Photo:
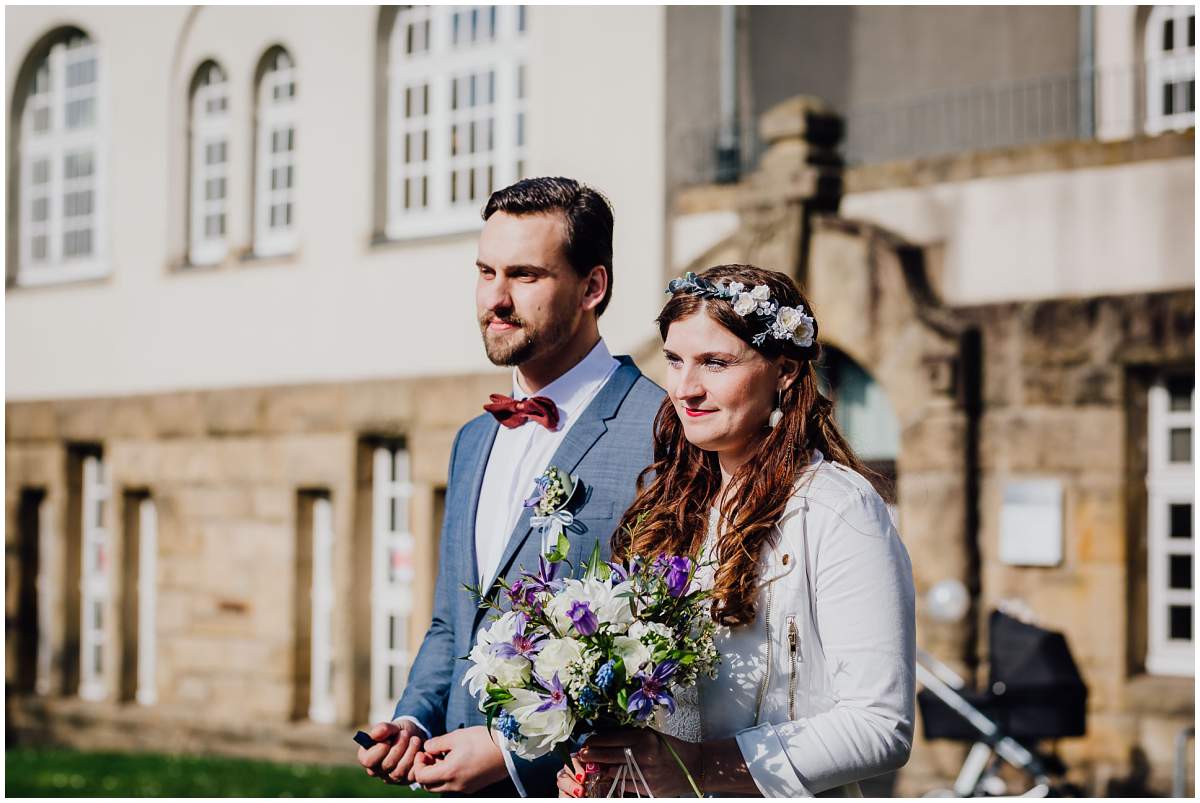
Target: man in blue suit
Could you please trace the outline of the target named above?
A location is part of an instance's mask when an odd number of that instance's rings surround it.
[[[451,457],[433,618],[391,722],[377,723],[369,733],[379,744],[357,755],[368,773],[393,783],[416,782],[436,793],[500,796],[556,796],[555,774],[562,764],[553,754],[531,763],[500,749],[486,728],[476,701],[461,682],[469,663],[459,658],[468,654],[486,614],[463,585],[495,590],[498,578],[516,581],[522,568],[536,568],[543,546],[522,503],[533,490],[534,479],[551,464],[577,477],[589,490],[584,503],[574,511],[578,532],[572,533],[571,561],[585,560],[597,541],[607,558],[611,534],[635,495],[637,475],[652,462],[653,422],[665,392],[643,375],[629,357],[612,357],[599,334],[598,320],[612,296],[612,208],[600,193],[569,178],[526,179],[492,194],[486,206],[477,262],[476,306],[486,352],[493,364],[513,366],[513,398],[493,394],[483,414],[467,423],[457,434]]]

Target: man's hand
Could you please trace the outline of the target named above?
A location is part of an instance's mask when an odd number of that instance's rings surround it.
[[[369,776],[378,777],[387,783],[406,784],[412,781],[411,773],[417,756],[425,742],[424,732],[411,721],[403,720],[399,722],[379,722],[366,732],[377,744],[368,749],[360,747],[356,757]]]
[[[503,754],[485,727],[475,726],[458,730],[425,741],[423,752],[417,761],[412,773],[416,781],[429,791],[437,793],[451,792],[469,794],[509,777]]]

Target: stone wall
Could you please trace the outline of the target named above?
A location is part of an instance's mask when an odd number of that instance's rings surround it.
[[[40,489],[58,550],[46,558],[52,608],[50,695],[73,695],[78,687],[78,493],[70,491],[81,445],[101,448],[114,495],[104,517],[109,528],[112,591],[105,619],[111,644],[104,677],[110,702],[132,686],[118,660],[129,632],[117,624],[125,594],[121,568],[126,492],[148,492],[158,509],[157,638],[157,702],[151,722],[184,717],[200,731],[216,734],[249,723],[286,723],[305,714],[297,702],[297,650],[304,649],[296,587],[298,493],[320,488],[331,496],[334,514],[334,578],[336,599],[333,654],[337,719],[342,729],[366,721],[370,648],[370,439],[403,438],[411,455],[414,486],[412,522],[417,545],[411,648],[415,650],[429,621],[436,556],[436,507],[456,429],[476,413],[489,392],[508,391],[509,377],[500,372],[451,378],[197,392],[123,398],[7,403],[6,497],[9,568],[7,684],[31,688],[11,658],[33,633],[13,630],[22,574],[13,559],[20,551],[19,509],[23,490]],[[109,721],[118,703],[79,704],[78,717]],[[32,703],[46,717],[45,703]]]

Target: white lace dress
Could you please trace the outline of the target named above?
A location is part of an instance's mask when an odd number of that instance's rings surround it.
[[[695,742],[732,737],[737,731],[755,725],[756,698],[765,663],[759,656],[743,656],[735,649],[730,639],[734,629],[718,625],[714,634],[715,647],[721,658],[716,679],[701,675],[696,685],[676,694],[676,712],[668,717],[659,714],[655,726],[657,730],[688,742]],[[710,516],[707,536],[701,555],[709,555],[714,547],[718,512],[715,507]],[[704,588],[712,588],[714,567],[702,565],[697,572],[697,579]],[[748,628],[761,631],[761,637],[753,640],[765,646],[766,636],[765,626],[760,617],[753,624],[735,629],[742,634]],[[721,709],[719,724],[704,714]]]

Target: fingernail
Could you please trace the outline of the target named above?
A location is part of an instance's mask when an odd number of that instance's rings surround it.
[[[582,797],[583,789],[582,787],[577,787],[575,790],[575,796],[578,797]]]

